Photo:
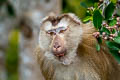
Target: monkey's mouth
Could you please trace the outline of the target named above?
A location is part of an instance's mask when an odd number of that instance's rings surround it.
[[[61,53],[57,54],[53,54],[57,57],[60,58],[65,56],[65,53]]]
[[[66,65],[70,65],[72,62],[72,60],[67,57],[67,53],[68,53],[66,49],[64,51],[57,53],[53,52],[54,55],[56,60],[58,60],[61,64]]]
[[[57,51],[52,53],[56,56],[56,58],[60,59],[64,57],[65,57],[66,53],[67,53],[66,49],[58,52]]]

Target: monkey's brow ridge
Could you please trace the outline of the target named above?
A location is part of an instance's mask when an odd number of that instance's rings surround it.
[[[62,29],[63,31],[67,29],[64,27],[60,27],[55,29],[49,30],[48,29],[48,33],[54,32],[52,33],[59,33]]]

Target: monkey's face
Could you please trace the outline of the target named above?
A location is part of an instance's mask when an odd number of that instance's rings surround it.
[[[65,64],[63,65],[68,65],[72,63],[76,57],[77,53],[76,55],[76,50],[82,38],[82,27],[78,24],[73,21],[69,18],[68,17],[64,17],[58,20],[56,19],[50,21],[50,20],[44,22],[40,28],[39,43],[39,45],[41,49],[44,53],[43,54],[45,58],[55,62]]]

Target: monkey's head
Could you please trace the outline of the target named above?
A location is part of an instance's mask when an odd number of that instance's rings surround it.
[[[69,65],[75,60],[77,56],[76,57],[77,53],[76,50],[80,42],[81,42],[82,36],[83,31],[79,20],[74,14],[68,13],[70,14],[64,14],[60,16],[49,16],[44,19],[42,23],[40,28],[39,41],[39,46],[41,50],[42,51],[45,58],[50,61],[57,62],[59,64]]]

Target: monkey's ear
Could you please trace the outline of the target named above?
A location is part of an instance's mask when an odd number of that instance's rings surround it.
[[[40,27],[44,28],[46,31],[50,29],[52,25],[52,24],[49,20],[49,16],[46,16],[46,17],[42,19],[40,23]]]
[[[69,18],[76,23],[80,25],[81,21],[80,20],[75,14],[71,13],[66,13],[60,16],[61,18],[65,17]]]
[[[41,25],[48,21],[50,21],[56,18],[56,17],[55,13],[51,12],[51,13],[47,15],[49,16],[44,17],[40,22]]]

